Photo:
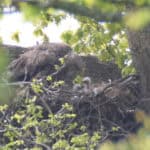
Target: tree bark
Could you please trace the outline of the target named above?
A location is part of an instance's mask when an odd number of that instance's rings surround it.
[[[150,96],[150,25],[148,25],[148,26],[141,30],[137,31],[133,31],[129,29],[128,30],[127,32],[129,45],[130,48],[132,53],[133,63],[136,69],[140,76],[141,82],[141,86],[143,95],[146,96]]]
[[[25,2],[32,5],[37,6],[42,10],[49,9],[49,8],[53,8],[57,10],[62,10],[74,15],[86,16],[87,17],[94,19],[94,20],[99,22],[100,21],[118,22],[122,21],[122,13],[120,12],[113,13],[111,12],[103,12],[100,8],[96,9],[95,7],[90,8],[87,6],[80,4],[79,4],[76,2],[69,1],[63,0],[56,0],[42,1],[42,3],[38,1],[34,0],[22,0]],[[17,8],[17,11],[19,6],[18,4],[22,2],[19,0],[12,0],[12,4]],[[110,4],[111,6],[111,1]],[[114,1],[113,2],[114,4]]]

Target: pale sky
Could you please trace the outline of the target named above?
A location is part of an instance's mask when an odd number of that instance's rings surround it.
[[[22,15],[19,13],[14,13],[12,14],[6,15],[1,19],[0,20],[0,35],[3,39],[3,43],[8,44],[24,46],[29,47],[27,46],[32,46],[36,44],[36,42],[40,42],[40,38],[35,37],[33,34],[34,27],[33,26],[31,23],[27,22],[24,21]],[[68,16],[67,19],[63,20],[62,21],[58,27],[56,24],[52,23],[45,29],[45,31],[49,37],[51,42],[60,42],[62,41],[60,37],[61,33],[65,31],[66,30],[76,30],[79,26],[78,22],[74,19],[72,17]],[[17,31],[19,31],[20,39],[20,43],[18,43],[15,41],[11,39],[11,35]]]

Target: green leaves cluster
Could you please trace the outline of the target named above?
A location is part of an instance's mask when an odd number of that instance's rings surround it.
[[[126,150],[140,150],[144,149],[145,150],[149,150],[150,148],[150,144],[149,142],[150,138],[149,133],[150,135],[150,120],[149,116],[145,115],[144,113],[139,111],[140,112],[137,112],[136,116],[138,121],[143,123],[144,124],[142,129],[140,129],[136,135],[131,135],[125,140],[115,144],[116,143],[108,142],[104,143],[101,148],[101,150],[121,150],[119,149]]]
[[[47,114],[47,117],[42,114],[46,111],[39,105],[35,104],[36,100],[36,96],[34,96],[34,97],[30,99],[26,99],[24,103],[22,103],[22,107],[25,109],[21,109],[21,108],[17,110],[11,115],[10,122],[6,122],[6,123],[2,125],[5,130],[1,138],[3,139],[7,139],[7,144],[1,146],[2,149],[37,149],[41,150],[44,148],[48,147],[53,149],[54,150],[70,150],[81,149],[85,150],[90,147],[90,150],[94,150],[100,138],[100,135],[95,132],[91,137],[86,131],[86,127],[81,126],[80,130],[80,134],[78,133],[79,134],[74,133],[74,130],[78,127],[79,127],[78,123],[75,120],[76,116],[77,115],[73,113],[73,108],[70,104],[66,103],[62,105],[61,111],[57,113],[53,113]],[[5,111],[7,107],[5,106],[1,106],[0,113],[5,112]]]
[[[101,61],[112,61],[116,63],[122,70],[123,75],[135,72],[132,66],[132,62],[131,58],[130,51],[128,48],[128,43],[127,38],[125,32],[123,28],[124,26],[123,24],[115,23],[107,23],[101,22],[97,23],[91,19],[84,17],[77,17],[77,18],[80,22],[80,27],[76,32],[68,31],[64,33],[63,33],[62,37],[64,40],[66,42],[73,47],[76,52],[83,54],[90,54],[95,55],[99,57]]]
[[[63,103],[59,111],[54,113],[53,112],[50,105],[45,106],[46,102],[43,104],[44,98],[40,102],[39,96],[43,94],[44,84],[34,79],[31,85],[32,89],[35,94],[29,98],[24,99],[20,99],[20,102],[16,101],[12,106],[14,110],[12,111],[10,110],[11,114],[6,114],[9,116],[4,123],[4,119],[0,120],[0,124],[2,129],[1,134],[0,144],[2,149],[36,149],[41,150],[44,148],[50,148],[56,150],[70,150],[81,149],[85,150],[88,148],[94,150],[98,143],[101,137],[97,131],[92,136],[87,133],[86,125],[79,125],[76,121],[77,116],[74,112],[73,106],[68,103]],[[7,105],[2,105],[4,106],[0,106],[0,114],[5,115],[3,114],[8,113],[8,109],[11,107]],[[52,87],[57,88],[65,83],[63,81],[59,81],[53,83]],[[49,81],[52,82],[51,76],[48,76]],[[78,127],[79,133],[75,133]],[[48,108],[51,111],[47,111],[47,106]]]
[[[129,12],[127,16],[125,18],[126,25],[133,30],[138,31],[136,30],[142,29],[147,26],[150,22],[150,16],[149,18],[150,10],[149,8],[140,8],[142,9],[138,9],[134,11]]]
[[[42,93],[43,92],[42,87],[43,87],[43,83],[41,82],[39,82],[35,79],[33,79],[33,81],[31,85],[34,92],[37,93]]]
[[[8,65],[9,61],[8,56],[4,48],[0,47],[0,104],[4,104],[8,103],[11,98],[13,93],[11,89],[8,85],[5,85],[4,81],[5,81],[2,75],[5,70],[7,65]],[[5,76],[7,79],[6,75]]]

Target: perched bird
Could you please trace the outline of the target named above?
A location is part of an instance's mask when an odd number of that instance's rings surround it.
[[[101,94],[107,85],[105,82],[100,82],[102,83],[96,84],[93,86],[93,92],[94,96],[97,96]]]
[[[11,79],[16,80],[25,80],[25,81],[30,79],[45,66],[48,65],[54,65],[56,61],[56,57],[54,53],[49,53],[48,50],[44,51],[31,50],[24,53],[25,54],[20,55],[20,57],[12,62],[9,66],[10,75]]]
[[[62,43],[53,43],[45,42],[42,44],[38,45],[34,47],[34,49],[42,51],[47,50],[50,52],[54,52],[57,58],[59,58],[63,57],[67,54],[72,51],[71,47],[69,45]]]
[[[8,67],[8,77],[9,75],[11,79],[16,81],[20,81],[24,80],[25,81],[29,80],[35,76],[35,75],[44,70],[49,73],[52,73],[54,70],[54,65],[58,63],[59,61],[58,59],[61,57],[65,56],[67,53],[71,51],[71,49],[68,45],[60,43],[43,43],[45,44],[38,45],[34,47],[31,48],[24,53],[19,56],[19,58],[18,58],[13,61],[12,61]]]
[[[83,88],[81,84],[74,84],[73,87],[73,92],[80,92],[82,88]]]
[[[88,96],[92,94],[93,89],[92,82],[90,77],[84,77],[82,83],[83,81],[83,94],[88,95]]]
[[[84,90],[83,90],[85,94],[89,95],[89,94],[93,96],[97,96],[102,93],[105,88],[108,84],[104,82],[98,83],[94,84],[96,83],[92,83],[92,81],[90,77],[87,77],[83,78],[83,84]]]

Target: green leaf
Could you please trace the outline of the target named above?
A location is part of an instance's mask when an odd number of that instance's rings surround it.
[[[137,30],[139,30],[143,28],[150,23],[150,18],[149,13],[150,15],[150,10],[148,9],[141,9],[133,12],[131,12],[125,17],[125,21],[127,25],[128,26],[132,29]]]
[[[20,8],[24,16],[25,20],[35,22],[38,20],[39,20],[40,14],[41,16],[41,11],[40,7],[36,6],[38,5],[33,5],[23,2],[20,3]]]
[[[20,40],[19,33],[19,31],[17,31],[13,33],[11,37],[11,38],[17,42],[21,41]]]
[[[57,150],[62,149],[62,150],[67,148],[69,146],[67,141],[65,140],[59,140],[54,144],[53,144],[52,148],[53,150]]]

